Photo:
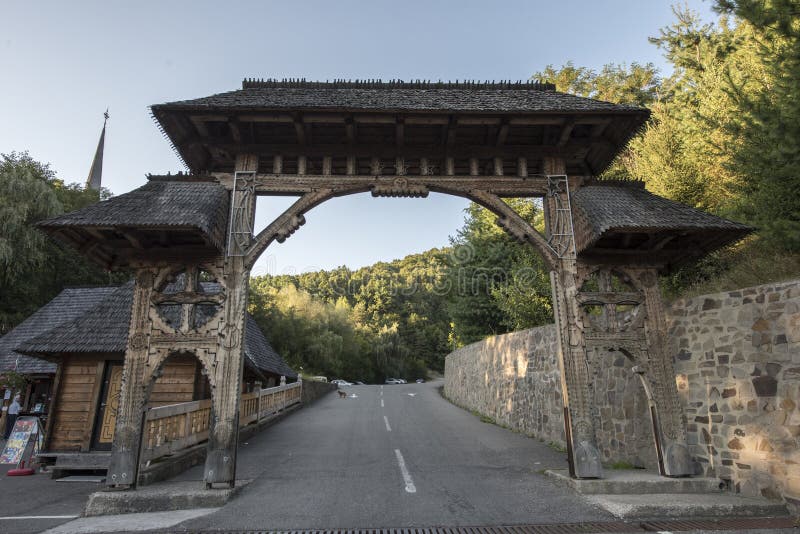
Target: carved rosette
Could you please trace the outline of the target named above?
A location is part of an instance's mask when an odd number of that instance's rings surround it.
[[[371,192],[372,196],[377,197],[404,197],[423,198],[428,196],[429,190],[423,183],[411,182],[406,178],[402,177],[398,177],[390,182],[380,182],[372,187]]]

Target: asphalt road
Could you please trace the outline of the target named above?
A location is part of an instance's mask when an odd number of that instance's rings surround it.
[[[32,476],[16,477],[9,477],[5,474],[16,465],[1,465],[0,470],[0,534],[11,533],[17,534],[37,532],[70,521],[82,513],[86,500],[91,493],[105,488],[102,484],[81,482],[57,482],[51,479],[49,474],[38,473]]]
[[[459,526],[612,520],[612,516],[589,505],[584,499],[549,481],[540,472],[546,468],[564,468],[566,456],[537,441],[487,423],[441,398],[438,388],[441,383],[345,387],[349,397],[342,400],[332,393],[240,446],[237,478],[252,480],[235,500],[212,514],[182,523],[177,530],[235,530]],[[199,467],[179,477],[187,480],[203,478]]]

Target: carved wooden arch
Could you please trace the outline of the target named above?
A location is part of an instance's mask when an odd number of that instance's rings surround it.
[[[146,403],[149,398],[156,380],[160,377],[165,363],[171,356],[186,355],[191,356],[199,362],[212,390],[216,387],[216,382],[214,370],[215,364],[214,355],[210,350],[205,348],[164,347],[160,347],[151,350],[149,361],[150,372],[145,378],[146,382],[145,395],[144,399]]]
[[[379,182],[369,187],[362,186],[342,188],[321,188],[304,194],[272,222],[255,236],[245,253],[245,264],[248,270],[252,268],[259,257],[273,241],[283,242],[305,223],[305,213],[324,202],[333,198],[372,191],[373,196],[397,196],[426,197],[430,191],[466,198],[480,205],[498,216],[497,224],[512,237],[522,243],[527,243],[540,253],[549,271],[556,270],[557,256],[543,236],[497,195],[480,189],[470,189],[438,185],[424,186],[409,185],[404,178],[398,177],[388,184]]]

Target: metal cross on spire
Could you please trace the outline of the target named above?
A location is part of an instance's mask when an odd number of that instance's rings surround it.
[[[98,191],[101,189],[102,181],[102,170],[104,146],[106,128],[106,124],[109,117],[108,108],[104,113],[104,123],[96,151],[89,173],[86,183],[86,189],[90,188]]]

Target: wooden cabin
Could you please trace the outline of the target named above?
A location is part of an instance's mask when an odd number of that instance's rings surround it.
[[[40,456],[57,458],[60,454],[110,451],[113,440],[132,305],[133,283],[114,288],[83,288],[66,290],[46,306],[50,314],[69,307],[73,299],[95,304],[81,307],[83,313],[73,313],[71,318],[20,343],[15,349],[21,354],[50,362],[56,367],[52,391],[52,407],[46,424],[45,451]],[[211,398],[210,390],[201,365],[193,355],[177,353],[167,359],[148,396],[148,408]],[[243,391],[250,391],[259,385],[267,387],[279,384],[282,376],[292,382],[298,376],[273,349],[253,319],[249,315],[245,343],[246,364],[244,372]],[[84,468],[102,468],[97,464],[76,462]]]

